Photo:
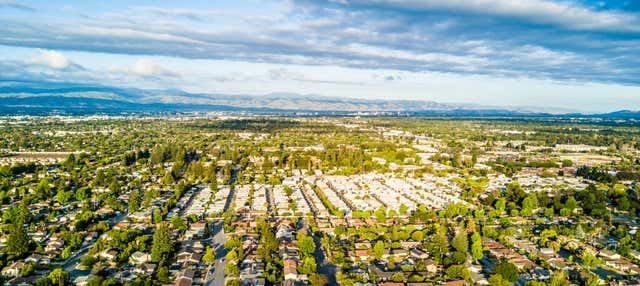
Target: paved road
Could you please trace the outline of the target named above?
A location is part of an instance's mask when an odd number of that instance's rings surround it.
[[[328,281],[328,285],[337,285],[336,278],[336,273],[337,269],[335,264],[331,263],[327,258],[324,249],[321,244],[320,239],[315,234],[311,232],[306,219],[302,220],[303,225],[303,229],[307,231],[307,234],[313,238],[316,245],[316,249],[314,255],[316,260],[317,268],[317,273],[322,274],[327,277]]]
[[[205,285],[209,286],[220,285],[224,285],[224,280],[225,276],[224,272],[224,268],[226,264],[226,260],[225,257],[228,251],[224,247],[227,237],[223,229],[223,222],[214,222],[212,231],[213,237],[213,247],[216,253],[216,260],[213,266],[213,273],[214,274],[210,275],[211,272],[207,272],[206,280]]]
[[[75,269],[77,265],[80,261],[88,252],[93,246],[98,239],[93,239],[90,243],[76,251],[61,265],[66,271],[70,272]],[[125,219],[128,213],[126,210],[117,216],[109,220],[110,221],[110,225],[114,225],[120,222]]]

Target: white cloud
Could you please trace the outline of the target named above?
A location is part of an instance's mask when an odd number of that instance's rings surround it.
[[[424,0],[377,0],[376,3],[405,9],[422,10],[442,10],[467,12],[479,14],[509,17],[523,19],[531,23],[548,24],[553,24],[576,30],[611,31],[627,31],[640,32],[640,19],[635,15],[621,12],[601,11],[595,11],[586,7],[566,2],[555,2],[547,0]]]
[[[140,59],[136,61],[134,67],[130,70],[139,75],[146,76],[175,76],[176,74],[155,63],[149,59]]]
[[[39,49],[39,55],[31,58],[29,62],[33,63],[47,66],[54,69],[60,70],[69,68],[73,63],[63,54],[59,52],[53,50],[49,50]]]

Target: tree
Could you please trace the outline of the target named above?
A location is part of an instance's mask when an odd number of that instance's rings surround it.
[[[163,217],[162,213],[160,209],[156,208],[153,212],[152,215],[152,219],[153,223],[158,223],[162,222],[163,218]]]
[[[226,259],[230,261],[236,261],[238,258],[238,254],[235,250],[231,249],[226,255]]]
[[[173,229],[187,230],[187,227],[183,218],[179,216],[174,216],[171,218],[171,222]]]
[[[401,272],[395,272],[391,277],[391,279],[393,282],[400,283],[404,282],[405,278],[404,274]]]
[[[535,195],[536,194],[531,194],[525,198],[522,202],[522,208],[521,212],[520,212],[522,216],[528,216],[532,215],[532,213],[533,209],[537,208],[537,199]]]
[[[384,253],[385,247],[383,242],[379,240],[378,240],[374,246],[373,248],[375,260],[380,260],[382,257]]]
[[[418,242],[422,242],[424,240],[425,236],[424,232],[419,230],[415,231],[411,234],[412,241],[413,240]]]
[[[578,206],[578,204],[576,200],[573,196],[569,196],[567,199],[567,201],[565,203],[565,207],[572,211]]]
[[[65,270],[61,268],[56,268],[48,274],[47,278],[50,280],[52,284],[56,284],[60,286],[62,286],[66,285],[69,279],[69,273]]]
[[[501,286],[507,286],[509,285],[509,281],[505,280],[500,274],[494,274],[490,276],[488,280],[490,285]]]
[[[462,278],[466,280],[466,279],[470,278],[470,273],[468,269],[462,264],[458,265],[452,265],[445,270],[446,275],[451,278],[455,278],[457,277]]]
[[[71,153],[63,163],[65,170],[71,172],[76,164],[76,159],[74,153]]]
[[[171,232],[169,226],[165,223],[160,223],[157,228],[153,236],[153,239],[151,253],[151,257],[152,261],[156,262],[167,261],[167,259],[173,252],[174,248],[174,244],[171,238]]]
[[[567,278],[567,273],[564,271],[555,271],[551,276],[550,281],[548,285],[551,286],[568,286],[571,284]]]
[[[472,256],[476,262],[477,261],[483,258],[483,249],[480,234],[476,232],[472,235],[471,240],[472,238],[472,247],[471,245]]]
[[[376,217],[376,221],[380,223],[384,223],[386,220],[386,210],[383,205],[377,210],[375,211],[374,216]]]
[[[600,278],[596,275],[594,274],[590,276],[589,277],[585,283],[585,286],[597,286],[601,285],[600,280]]]
[[[448,254],[449,250],[449,243],[444,229],[440,228],[431,236],[431,242],[426,245],[429,251],[433,256],[435,261],[438,263],[442,263],[444,256]]]
[[[312,256],[316,250],[316,246],[314,241],[313,238],[305,235],[301,237],[301,238],[298,242],[298,246],[300,251],[303,258],[305,257]]]
[[[10,226],[11,231],[7,239],[7,245],[6,249],[7,253],[20,257],[27,253],[31,244],[31,240],[24,225],[22,223],[22,219],[19,219]]]
[[[240,271],[238,267],[238,266],[233,263],[228,263],[225,265],[224,272],[226,275],[236,277],[239,275]]]
[[[586,235],[581,225],[579,223],[575,230],[575,237],[581,240],[583,240],[586,236]]]
[[[399,208],[399,213],[404,216],[407,215],[408,207],[406,205],[402,204],[401,204]]]
[[[468,247],[468,239],[466,231],[465,231],[461,229],[457,232],[452,241],[452,246],[458,251],[463,253],[467,253]]]
[[[504,260],[502,260],[493,268],[492,273],[495,274],[499,274],[505,279],[510,282],[514,282],[518,280],[519,276],[517,267],[512,263],[508,261]]]
[[[328,285],[328,280],[326,276],[321,274],[313,273],[309,275],[309,280],[312,286],[324,286]]]
[[[553,217],[554,215],[554,210],[551,206],[550,208],[546,208],[544,212],[544,215],[549,218]]]
[[[128,202],[128,209],[130,213],[136,212],[140,209],[140,205],[142,198],[142,196],[139,191],[132,191]]]
[[[156,274],[156,279],[161,282],[163,283],[167,283],[171,281],[170,277],[169,276],[169,271],[168,267],[164,266],[160,266],[157,271]]]
[[[303,265],[297,269],[302,274],[311,274],[316,272],[317,268],[316,259],[312,256],[308,256],[303,259]]]
[[[584,251],[582,256],[581,259],[583,263],[584,266],[588,268],[593,268],[597,267],[602,264],[602,260],[601,262],[597,257],[590,253],[586,251]]]
[[[500,198],[500,199],[496,201],[495,205],[495,209],[501,213],[503,213],[505,211],[506,205],[506,200],[504,198]]]
[[[214,263],[216,258],[214,249],[211,246],[207,246],[205,254],[202,258],[202,262],[209,264],[210,264]]]

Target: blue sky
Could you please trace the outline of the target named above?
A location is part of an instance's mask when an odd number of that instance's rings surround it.
[[[7,81],[48,81],[159,89],[174,88],[194,92],[245,94],[265,94],[273,92],[308,93],[344,97],[433,100],[443,102],[511,106],[555,107],[593,112],[638,108],[640,101],[640,1],[534,0],[436,0],[232,1],[0,1],[0,74],[0,79]]]

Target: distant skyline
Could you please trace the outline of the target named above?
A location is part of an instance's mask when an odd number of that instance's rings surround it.
[[[159,89],[180,89],[191,92],[261,95],[276,92],[283,92],[372,99],[411,99],[499,106],[533,106],[595,112],[605,112],[623,109],[640,110],[640,1],[475,0],[271,1],[0,1],[0,81],[48,81]]]

